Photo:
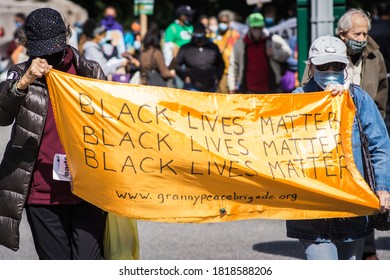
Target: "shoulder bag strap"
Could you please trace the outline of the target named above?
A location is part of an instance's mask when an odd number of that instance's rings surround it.
[[[364,178],[367,183],[370,187],[373,192],[375,192],[375,180],[374,169],[372,164],[369,149],[368,136],[364,133],[360,118],[358,111],[357,105],[355,101],[354,90],[354,86],[352,83],[349,88],[351,94],[353,98],[354,103],[355,103],[356,110],[355,114],[360,136],[361,143],[362,157],[363,166],[364,174]]]

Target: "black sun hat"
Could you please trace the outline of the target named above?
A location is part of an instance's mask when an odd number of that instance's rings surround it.
[[[32,11],[27,17],[25,23],[25,32],[27,40],[26,47],[30,56],[37,57],[45,55],[48,55],[62,51],[66,48],[66,44],[67,28],[59,12],[50,8],[42,8]]]

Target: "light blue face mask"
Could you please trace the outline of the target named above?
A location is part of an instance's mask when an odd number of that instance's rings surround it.
[[[16,21],[15,24],[15,25],[17,29],[23,26],[24,25],[20,22]]]
[[[105,38],[101,40],[98,44],[98,45],[102,47],[106,44],[107,44],[107,39]]]
[[[344,84],[344,71],[338,71],[340,72],[332,71],[319,71],[317,70],[314,75],[314,81],[323,89],[325,89],[328,84]]]
[[[218,28],[221,32],[225,32],[229,27],[228,24],[227,24],[223,22],[222,22],[218,24]]]
[[[265,17],[264,20],[266,25],[270,26],[270,25],[274,24],[274,18],[269,17]]]
[[[135,50],[140,50],[141,48],[141,42],[139,41],[134,41],[133,46]]]

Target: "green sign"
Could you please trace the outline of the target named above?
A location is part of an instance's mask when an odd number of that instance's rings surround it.
[[[134,15],[137,16],[141,14],[152,15],[153,15],[154,9],[154,0],[134,0]]]

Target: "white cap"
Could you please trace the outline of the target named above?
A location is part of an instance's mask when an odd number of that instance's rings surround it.
[[[316,39],[312,44],[309,50],[309,60],[315,65],[320,65],[332,62],[339,62],[343,63],[348,64],[349,62],[346,52],[346,47],[343,41],[336,37],[327,35],[329,36],[322,36]]]

